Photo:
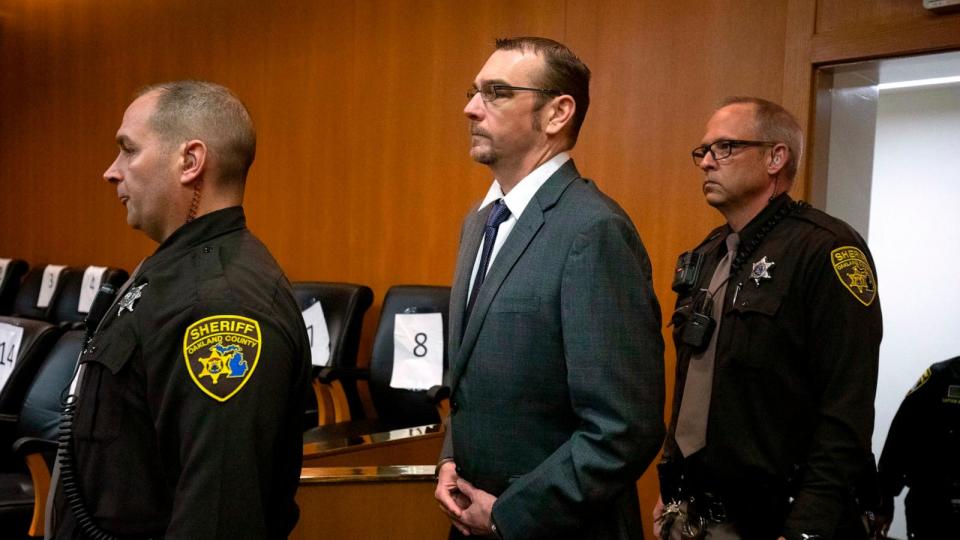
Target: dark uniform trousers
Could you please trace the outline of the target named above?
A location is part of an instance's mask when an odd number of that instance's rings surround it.
[[[72,433],[75,474],[83,505],[99,527],[121,538],[157,537],[191,539],[286,538],[298,519],[294,497],[302,461],[302,433],[300,425],[310,366],[309,347],[302,317],[287,280],[267,249],[246,229],[243,208],[234,207],[207,214],[181,227],[145,261],[125,297],[107,315],[80,358],[83,369]],[[79,538],[82,531],[59,483],[53,505],[52,538]]]

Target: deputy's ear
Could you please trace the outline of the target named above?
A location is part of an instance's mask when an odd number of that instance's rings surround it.
[[[562,95],[555,98],[545,108],[546,116],[544,129],[546,133],[553,135],[558,133],[563,130],[565,126],[571,122],[576,109],[576,104],[573,98],[568,95]]]
[[[203,141],[194,139],[185,142],[181,154],[181,173],[180,182],[185,185],[189,185],[201,178],[206,164],[207,147]]]
[[[768,174],[775,175],[779,173],[786,165],[789,158],[789,149],[784,143],[778,143],[771,149],[768,165]]]

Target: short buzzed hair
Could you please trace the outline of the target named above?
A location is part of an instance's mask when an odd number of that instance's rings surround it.
[[[543,88],[558,91],[573,98],[576,106],[571,125],[571,148],[575,145],[590,104],[589,87],[591,72],[587,67],[568,47],[551,39],[539,37],[517,37],[496,39],[495,50],[511,50],[530,51],[544,58],[545,68],[537,84]],[[539,98],[538,106],[542,107],[550,98],[541,94]]]
[[[758,137],[763,140],[786,144],[789,150],[789,155],[784,167],[785,174],[789,180],[793,180],[796,175],[803,152],[803,133],[797,120],[791,113],[778,104],[761,98],[745,96],[732,96],[724,99],[719,103],[719,108],[737,104],[746,104],[754,106],[755,118],[755,127]]]
[[[166,144],[176,145],[191,139],[201,139],[218,159],[222,179],[226,182],[238,182],[242,185],[254,160],[256,151],[256,135],[250,114],[239,98],[225,86],[205,81],[184,80],[152,85],[144,88],[138,92],[137,97],[156,92],[158,96],[156,107],[150,119],[151,126]]]

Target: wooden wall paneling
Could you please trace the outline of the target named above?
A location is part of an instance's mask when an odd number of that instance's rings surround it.
[[[755,95],[779,101],[782,93],[786,19],[786,1],[647,2],[570,0],[566,41],[592,70],[591,106],[574,155],[582,172],[592,178],[630,214],[638,228],[653,263],[654,285],[667,325],[676,295],[669,289],[677,254],[697,244],[711,229],[723,221],[719,213],[705,204],[701,190],[702,174],[692,163],[689,151],[700,142],[705,125],[718,101],[727,95]],[[648,536],[652,511],[659,492],[655,469],[651,466],[639,482],[642,512]],[[669,420],[674,378],[675,356],[669,329],[665,326],[667,397],[665,421]]]

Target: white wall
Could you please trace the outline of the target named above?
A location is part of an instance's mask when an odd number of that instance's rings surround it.
[[[960,85],[884,91],[879,94],[873,180],[870,197],[869,245],[875,260],[884,321],[873,445],[878,458],[894,415],[903,396],[929,364],[960,354],[960,187]],[[897,512],[891,532],[891,537],[906,538],[901,496],[897,502]]]

